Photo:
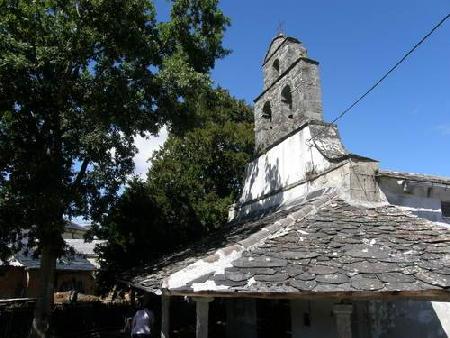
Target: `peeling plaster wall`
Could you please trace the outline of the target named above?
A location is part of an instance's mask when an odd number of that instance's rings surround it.
[[[406,300],[404,301],[373,301],[369,302],[369,316],[370,322],[371,338],[394,338],[398,337],[417,338],[445,338],[450,337],[450,303]]]
[[[346,171],[345,178],[341,184],[343,184],[343,189],[349,199],[359,201],[381,202],[379,191],[379,188],[377,183],[375,174],[378,169],[378,162],[372,162],[362,161],[356,160],[352,160],[349,166],[344,167]]]
[[[300,198],[305,197],[309,192],[323,188],[331,187],[339,187],[345,178],[346,173],[344,168],[344,166],[337,168],[329,173],[319,177],[315,180],[302,183],[286,189],[262,199],[254,201],[243,206],[237,211],[234,209],[230,215],[229,220],[239,216],[239,217],[270,208],[276,208],[282,205],[287,207],[292,203],[298,202]]]
[[[311,135],[309,125],[305,127],[250,163],[247,167],[245,180],[242,195],[237,205],[232,206],[229,215],[229,220],[263,210],[288,205],[292,202],[296,202],[305,196],[308,192],[325,188],[335,188],[348,200],[380,202],[379,190],[375,175],[378,168],[378,162],[353,159],[333,163],[329,160],[314,146],[308,146],[306,141]]]
[[[450,218],[442,218],[441,207],[441,200],[450,201],[450,188],[440,185],[434,185],[429,183],[409,182],[405,180],[397,179],[390,177],[379,177],[378,180],[380,189],[385,195],[389,203],[407,208],[420,217],[436,222],[440,222],[450,224]]]
[[[352,325],[352,338],[450,338],[450,303],[404,300],[402,301],[363,301],[353,302]],[[337,336],[335,320],[333,313],[333,301],[317,301],[291,300],[291,310],[292,338],[333,338]]]
[[[250,163],[246,169],[246,178],[244,184],[242,197],[239,202],[243,203],[260,198],[266,194],[306,179],[308,174],[315,172],[322,172],[326,169],[331,167],[330,162],[314,147],[308,146],[306,140],[312,137],[308,125],[293,135],[289,137]]]

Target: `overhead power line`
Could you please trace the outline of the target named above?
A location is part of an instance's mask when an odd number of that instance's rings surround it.
[[[423,36],[419,42],[418,42],[398,61],[377,81],[365,92],[356,100],[344,110],[334,119],[331,121],[331,125],[335,123],[339,120],[361,101],[378,86],[393,72],[413,53],[415,52],[417,48],[423,44],[434,32],[444,24],[444,22],[450,18],[450,12],[438,22],[427,34]],[[307,140],[309,142],[315,139],[323,134],[326,131],[324,130]]]

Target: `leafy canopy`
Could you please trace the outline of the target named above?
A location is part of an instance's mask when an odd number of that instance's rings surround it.
[[[253,113],[246,104],[231,97],[225,90],[207,91],[195,101],[185,103],[191,110],[190,129],[180,130],[171,134],[162,148],[154,154],[146,182],[133,181],[121,197],[117,206],[105,221],[99,231],[102,237],[108,239],[108,245],[100,251],[103,264],[103,282],[113,281],[114,276],[125,269],[151,261],[182,246],[198,240],[204,235],[221,227],[226,223],[228,207],[238,198],[241,191],[245,164],[251,159],[254,144],[253,127]]]
[[[114,203],[118,190],[133,169],[132,157],[136,151],[133,142],[135,135],[148,131],[154,133],[165,123],[177,128],[186,117],[185,102],[210,86],[208,72],[214,65],[215,61],[228,53],[222,46],[223,33],[229,22],[217,5],[218,0],[173,0],[170,21],[157,23],[155,8],[151,0],[38,0],[34,1],[6,0],[0,2],[0,252],[4,259],[20,246],[23,229],[28,229],[28,236],[39,240],[40,247],[50,247],[57,251],[63,246],[61,235],[64,225],[64,218],[78,216],[90,217],[94,222],[100,222]]]

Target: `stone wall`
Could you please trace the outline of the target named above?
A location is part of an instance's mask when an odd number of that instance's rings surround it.
[[[255,101],[254,113],[255,117],[255,146],[257,151],[262,151],[300,126],[305,119],[322,120],[322,111],[320,81],[318,65],[316,61],[307,58],[305,48],[297,42],[288,39],[282,41],[281,45],[273,44],[267,59],[263,65],[264,77],[264,91]]]
[[[375,176],[378,169],[378,163],[374,161],[372,162],[366,160],[362,160],[355,158],[348,162],[350,163],[345,168],[344,177],[342,181],[342,190],[348,199],[358,201],[379,202],[381,201],[378,184]]]

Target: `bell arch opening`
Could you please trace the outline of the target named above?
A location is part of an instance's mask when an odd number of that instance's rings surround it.
[[[272,113],[271,108],[270,101],[266,101],[264,104],[262,111],[262,118],[267,119],[270,121],[272,121]]]
[[[274,80],[279,77],[279,72],[280,66],[278,58],[277,60],[276,58],[272,64],[272,66],[274,77],[273,75]]]
[[[293,118],[292,105],[292,94],[291,89],[289,85],[286,85],[283,89],[281,93],[281,103],[283,115],[287,116],[289,118]]]

